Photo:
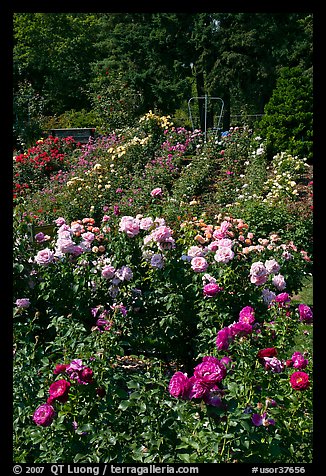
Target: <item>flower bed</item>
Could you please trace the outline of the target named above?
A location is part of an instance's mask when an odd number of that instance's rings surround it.
[[[175,129],[166,121],[151,114],[141,122],[138,141],[122,134],[84,148],[83,162],[77,157],[57,187],[56,205],[51,208],[51,221],[57,227],[53,237],[40,232],[29,240],[26,217],[16,205],[14,248],[14,381],[15,462],[46,462],[186,463],[195,462],[310,462],[312,457],[312,346],[313,309],[304,303],[292,302],[292,296],[300,290],[305,277],[311,270],[311,256],[300,246],[276,231],[257,235],[242,218],[224,212],[204,214],[199,218],[189,213],[191,204],[175,211],[175,201],[188,193],[185,184],[190,184],[189,169],[198,165],[181,166],[182,155],[199,139],[182,129]],[[219,153],[225,143],[204,145],[209,170],[224,173],[223,154]],[[131,188],[127,183],[131,176],[143,179],[143,187],[131,196]],[[193,191],[209,177],[198,166],[197,184],[192,176]],[[42,193],[25,197],[25,205],[31,206],[34,200],[42,204]],[[77,208],[83,197],[97,205]],[[64,207],[61,200],[60,215],[56,210],[60,198],[71,194]],[[90,188],[78,191],[77,178]],[[42,217],[31,219],[39,225]]]

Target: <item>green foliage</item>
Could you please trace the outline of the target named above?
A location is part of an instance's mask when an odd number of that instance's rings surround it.
[[[64,113],[57,116],[47,116],[42,118],[42,130],[46,131],[57,128],[77,128],[92,127],[96,128],[98,124],[98,118],[94,110],[88,111],[84,109],[79,110],[71,109],[73,110],[65,111]]]
[[[293,68],[284,68],[280,69],[278,81],[271,97],[265,108],[265,115],[261,120],[259,124],[259,131],[266,140],[268,152],[271,156],[280,151],[284,151],[301,158],[312,159],[313,116],[312,93],[312,81],[310,75],[303,71],[298,67]]]

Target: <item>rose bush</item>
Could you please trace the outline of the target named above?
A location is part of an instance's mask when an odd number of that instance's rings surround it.
[[[179,463],[202,462],[310,462],[312,457],[312,368],[311,331],[313,324],[313,308],[303,302],[298,305],[293,299],[311,268],[312,258],[301,246],[272,229],[265,234],[250,225],[241,216],[228,213],[228,206],[216,211],[208,199],[213,189],[206,189],[206,198],[196,196],[202,185],[210,183],[212,171],[241,173],[245,154],[252,152],[248,139],[236,131],[218,141],[203,143],[198,135],[173,127],[168,119],[148,113],[135,128],[90,142],[70,163],[69,169],[51,180],[51,188],[25,197],[24,202],[15,206],[14,227],[14,396],[15,461],[32,463],[53,462]],[[29,227],[43,224],[45,219],[54,228],[50,232]],[[190,167],[181,163],[185,153],[196,154]],[[242,141],[232,170],[232,153],[240,136]],[[198,217],[192,211],[208,205]],[[222,147],[229,148],[225,156]]]

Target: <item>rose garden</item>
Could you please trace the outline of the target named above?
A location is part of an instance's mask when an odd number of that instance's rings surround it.
[[[169,117],[149,112],[131,127],[98,137],[81,146],[72,138],[41,137],[32,147],[14,156],[14,362],[14,458],[16,462],[217,463],[308,463],[312,461],[312,424],[313,356],[312,349],[313,305],[299,294],[312,279],[312,167],[307,160],[281,150],[269,160],[265,154],[264,140],[248,127],[230,129],[217,137],[175,126]]]

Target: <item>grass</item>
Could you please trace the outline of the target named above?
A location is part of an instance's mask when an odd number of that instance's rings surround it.
[[[313,276],[307,276],[303,281],[303,286],[300,292],[292,297],[292,303],[297,304],[295,303],[299,304],[301,303],[306,304],[309,306],[313,306]]]

